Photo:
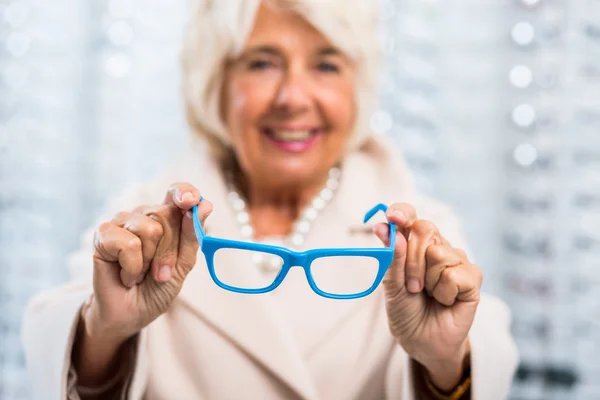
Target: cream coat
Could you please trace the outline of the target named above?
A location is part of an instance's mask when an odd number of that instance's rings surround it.
[[[408,356],[389,334],[381,288],[366,298],[348,301],[329,300],[316,295],[311,291],[301,270],[294,268],[277,291],[264,295],[242,295],[220,289],[210,280],[203,256],[199,253],[197,265],[188,277],[180,294],[168,312],[144,329],[139,338],[135,363],[126,399],[224,400],[251,399],[345,400],[350,399],[414,399]],[[335,197],[315,222],[305,244],[305,248],[382,246],[377,238],[361,224],[364,212],[377,203],[408,202],[416,207],[419,218],[433,221],[454,247],[466,248],[458,220],[449,208],[434,200],[415,193],[411,177],[400,155],[384,139],[373,137],[345,159],[341,184]],[[92,252],[91,231],[84,236],[82,249],[70,259],[72,282],[37,296],[30,304],[25,316],[22,336],[31,377],[37,397],[45,400],[79,398],[75,390],[76,378],[70,371],[70,355],[80,307],[91,292]],[[472,355],[473,400],[506,399],[517,363],[517,351],[509,332],[510,316],[508,308],[498,299],[483,295],[470,335]],[[109,214],[144,204],[160,203],[169,184],[178,181],[190,181],[216,206],[206,225],[209,235],[241,240],[238,226],[226,199],[226,191],[220,173],[199,143],[193,143],[187,156],[175,167],[153,182],[137,186],[109,206]],[[249,266],[238,279],[253,280],[260,271]]]

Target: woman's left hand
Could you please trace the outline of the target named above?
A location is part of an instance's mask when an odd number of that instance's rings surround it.
[[[386,215],[389,222],[396,224],[401,234],[397,235],[394,258],[383,281],[389,326],[392,334],[409,356],[426,368],[434,384],[441,390],[452,390],[459,382],[463,373],[464,362],[470,351],[468,336],[480,297],[482,274],[478,267],[469,262],[464,251],[452,247],[442,236],[434,224],[417,218],[415,208],[408,204],[398,203],[390,206]],[[388,224],[381,223],[374,228],[376,235],[388,246]]]

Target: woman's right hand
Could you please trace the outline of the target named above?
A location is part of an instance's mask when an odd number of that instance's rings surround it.
[[[94,240],[94,256],[93,297],[84,315],[87,331],[123,341],[137,333],[168,309],[178,294],[187,275],[195,265],[199,245],[193,227],[191,208],[200,202],[200,192],[189,183],[177,183],[170,187],[161,206],[141,206],[130,212],[120,212],[109,222],[104,223],[96,230]],[[197,207],[202,224],[212,210],[212,204],[204,199]]]
[[[74,364],[77,371],[79,384],[85,386],[95,386],[104,382],[114,374],[113,370],[122,362],[122,345],[168,309],[180,291],[186,276],[194,266],[199,245],[193,227],[191,208],[198,203],[198,211],[202,224],[212,210],[212,204],[206,200],[200,202],[200,192],[189,183],[177,183],[170,187],[161,206],[141,206],[130,212],[120,212],[109,222],[104,223],[96,230],[94,240],[94,254],[93,293],[89,301],[83,308],[73,355]]]

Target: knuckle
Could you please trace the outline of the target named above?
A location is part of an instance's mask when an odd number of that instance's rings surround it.
[[[413,225],[411,229],[413,231],[417,234],[420,235],[434,234],[437,233],[437,227],[431,222],[427,220],[417,220]]]
[[[467,259],[467,255],[465,251],[459,248],[454,248],[455,252],[463,259]]]
[[[94,255],[103,259],[110,256],[111,251],[115,248],[118,238],[116,226],[112,223],[108,222],[103,222],[94,232],[93,239],[93,243]]]
[[[453,268],[446,268],[441,274],[440,279],[440,283],[445,284],[452,283],[456,281],[457,273],[455,269]]]
[[[438,261],[444,258],[446,254],[446,247],[440,244],[433,244],[427,247],[427,255],[428,257]]]
[[[97,230],[99,232],[106,232],[112,229],[113,225],[114,227],[113,223],[109,222],[104,222],[100,224]]]
[[[94,233],[94,242],[103,240],[106,235],[110,233],[113,229],[115,225],[111,222],[105,222],[101,224],[100,224]]]
[[[128,239],[125,239],[123,243],[122,244],[122,249],[127,252],[137,252],[141,251],[142,247],[142,242],[140,238],[136,236]]]
[[[145,224],[144,227],[145,234],[150,240],[157,241],[163,236],[164,231],[163,227],[159,222],[152,220]]]

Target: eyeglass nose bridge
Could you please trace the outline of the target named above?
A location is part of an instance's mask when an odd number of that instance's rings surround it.
[[[294,253],[289,255],[289,259],[288,260],[290,267],[303,267],[304,265],[308,265],[309,259],[309,257],[307,253],[303,252],[301,253]]]

